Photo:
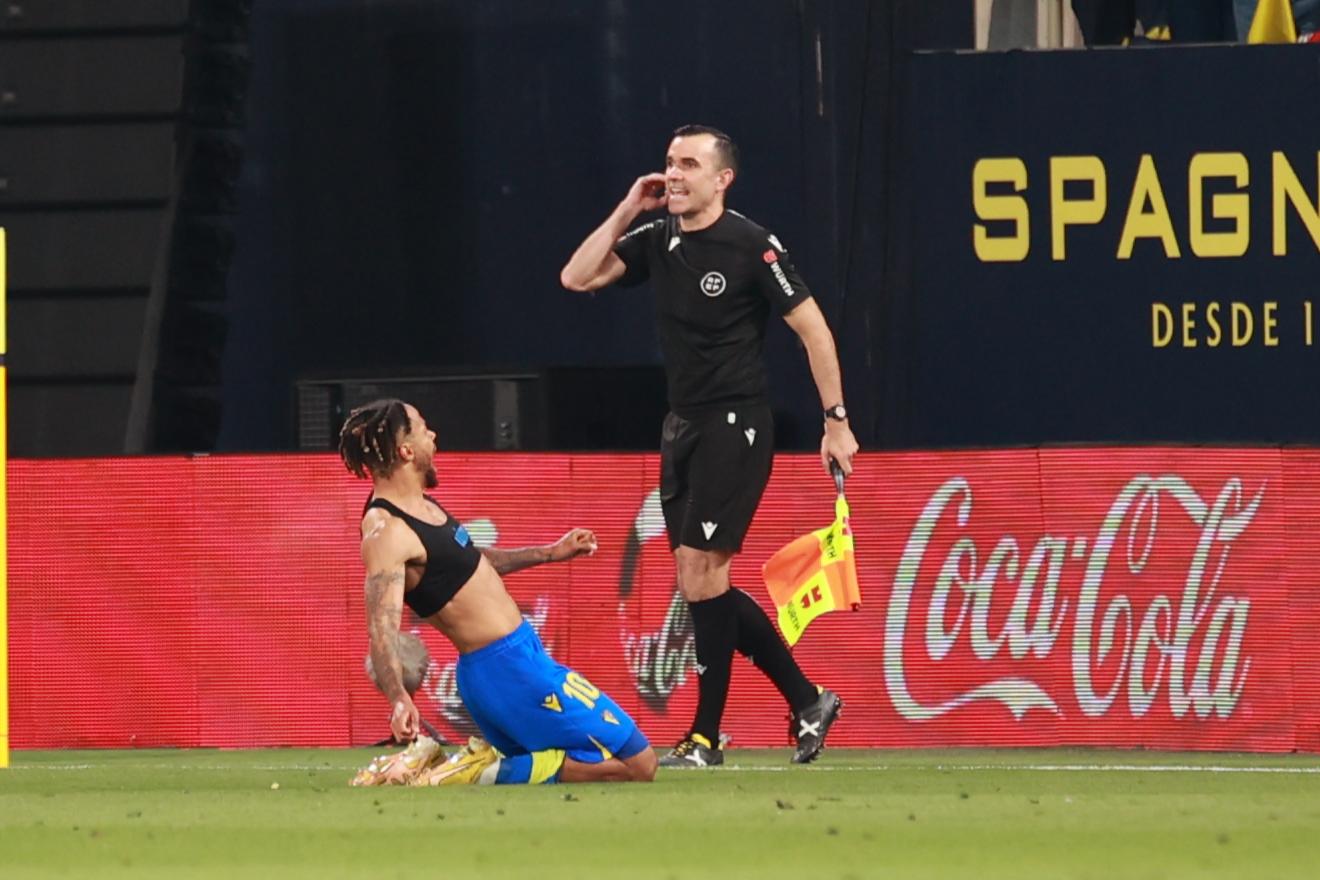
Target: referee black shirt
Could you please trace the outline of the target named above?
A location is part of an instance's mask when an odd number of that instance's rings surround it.
[[[770,309],[783,316],[811,295],[776,236],[737,212],[727,209],[712,225],[694,232],[682,232],[678,217],[672,215],[638,226],[619,239],[613,250],[627,267],[618,284],[632,287],[650,278],[655,289],[658,326],[666,368],[670,410],[687,419],[713,407],[766,403],[767,376],[763,361],[763,346]]]

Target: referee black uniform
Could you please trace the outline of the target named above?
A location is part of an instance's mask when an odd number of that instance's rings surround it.
[[[739,551],[773,468],[773,427],[762,348],[770,315],[784,316],[812,297],[778,238],[736,211],[725,209],[714,224],[684,233],[678,216],[670,215],[636,227],[618,240],[613,249],[626,268],[616,283],[631,287],[649,280],[655,292],[658,326],[666,368],[670,411],[662,425],[660,494],[671,550],[681,545],[704,551]],[[664,767],[723,763],[718,730],[728,692],[733,651],[742,653],[770,678],[792,708],[798,763],[813,759],[841,703],[833,692],[818,689],[805,676],[758,603],[735,586],[714,598],[688,603],[694,629],[700,699],[691,734],[660,762]]]
[[[703,550],[739,551],[771,472],[774,428],[768,401],[763,349],[769,315],[784,315],[812,296],[776,236],[735,211],[726,209],[712,225],[694,232],[682,232],[678,216],[668,216],[637,227],[621,238],[614,249],[627,268],[617,284],[633,287],[649,279],[655,291],[658,326],[666,368],[670,412],[663,423],[661,497],[671,549],[683,545]]]

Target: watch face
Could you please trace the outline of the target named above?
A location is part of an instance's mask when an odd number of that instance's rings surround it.
[[[826,415],[831,418],[841,421],[847,419],[847,411],[843,405],[835,405],[826,411]]]

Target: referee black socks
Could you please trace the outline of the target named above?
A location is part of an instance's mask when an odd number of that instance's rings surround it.
[[[759,604],[747,594],[735,587],[712,599],[688,603],[694,629],[699,681],[699,700],[692,731],[715,743],[719,741],[719,726],[726,704],[730,685],[732,656],[735,650],[747,657],[770,679],[795,713],[814,705],[819,691],[805,676],[772,623]]]
[[[711,599],[688,603],[694,629],[696,655],[699,677],[699,700],[692,732],[703,736],[711,743],[719,743],[719,726],[727,699],[730,683],[732,658],[737,642],[738,625],[737,590],[731,590]]]
[[[737,638],[735,646],[738,652],[749,658],[774,684],[794,712],[798,712],[812,705],[817,700],[818,690],[805,676],[772,623],[759,604],[747,594],[734,587],[726,595],[732,596],[737,616]]]

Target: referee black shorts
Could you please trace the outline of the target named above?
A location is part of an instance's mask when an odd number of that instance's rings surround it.
[[[739,551],[769,479],[773,460],[773,419],[769,405],[723,407],[687,420],[671,412],[664,421],[662,434],[660,497],[671,549],[682,545],[702,550]]]

